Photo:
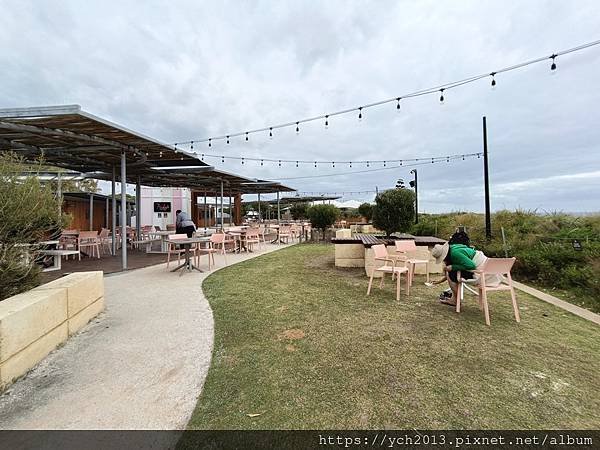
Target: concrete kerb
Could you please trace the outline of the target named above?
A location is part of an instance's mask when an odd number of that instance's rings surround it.
[[[553,305],[594,323],[600,326],[600,315],[588,310],[572,304],[560,299],[519,282],[513,281],[514,287],[540,300]]]

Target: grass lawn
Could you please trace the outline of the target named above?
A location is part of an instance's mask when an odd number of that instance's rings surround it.
[[[441,288],[426,288],[418,277],[408,300],[403,294],[397,303],[390,279],[380,292],[377,283],[370,297],[365,296],[368,280],[363,269],[335,269],[332,245],[298,245],[220,270],[206,279],[203,286],[213,310],[216,330],[212,364],[196,408],[188,425],[192,429],[416,429],[544,429],[549,428],[600,429],[600,327],[519,292],[522,323],[515,323],[509,297],[501,292],[490,294],[491,327],[487,327],[473,296],[467,298],[461,315],[436,300]]]

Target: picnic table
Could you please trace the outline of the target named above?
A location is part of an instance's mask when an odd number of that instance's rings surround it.
[[[193,237],[191,238],[184,238],[173,240],[168,241],[169,243],[177,245],[183,247],[185,251],[184,255],[185,261],[177,267],[171,270],[172,273],[178,270],[183,269],[180,273],[180,277],[184,272],[186,270],[190,272],[194,270],[201,272],[205,272],[198,267],[194,265],[192,259],[190,259],[190,250],[192,245],[203,242],[209,242],[211,238],[203,237]]]

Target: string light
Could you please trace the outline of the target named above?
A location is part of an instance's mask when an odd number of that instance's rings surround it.
[[[335,168],[335,163],[333,160],[332,165],[332,167]]]
[[[193,154],[193,150],[194,146],[193,148],[194,142],[195,141],[191,141],[191,147],[190,148]]]
[[[400,100],[401,98],[399,97],[395,100],[397,100],[397,103],[396,108],[398,112],[399,112],[401,108],[400,105]]]
[[[280,159],[278,163],[279,167],[281,167],[281,161]]]
[[[296,162],[296,168],[300,167],[299,166],[299,162],[297,160]]]
[[[300,133],[299,132],[299,122],[296,122],[296,134]]]
[[[247,143],[249,139],[248,132],[246,132],[245,136],[245,140]]]
[[[260,165],[263,166],[264,164],[264,162],[261,158]]]
[[[386,167],[386,161],[383,161],[383,167]]]
[[[244,159],[242,156],[241,163],[243,166],[245,163]]]
[[[212,140],[210,137],[208,141],[208,146],[211,147],[212,147]]]
[[[444,105],[444,91],[445,89],[444,88],[440,89],[440,91],[441,94],[439,100],[440,104]]]
[[[177,144],[174,144],[174,152],[177,153]]]
[[[325,118],[325,128],[327,129],[329,126],[329,115],[326,115]]]
[[[495,76],[496,72],[493,72],[490,74],[492,78],[491,83],[491,87],[494,89],[496,87],[496,83]]]
[[[317,161],[314,162],[314,167],[317,168]]]
[[[227,144],[231,143],[230,142],[230,139],[228,134],[227,139]]]
[[[231,137],[240,136],[247,134],[269,131],[269,138],[273,137],[272,132],[273,128],[281,128],[296,125],[301,122],[307,122],[324,119],[327,127],[331,116],[351,113],[358,110],[358,116],[360,121],[362,118],[362,110],[368,108],[375,107],[395,101],[397,110],[399,109],[399,99],[411,98],[431,94],[436,92],[440,92],[440,103],[443,103],[444,91],[466,85],[488,77],[493,73],[494,75],[524,68],[524,67],[551,59],[552,63],[550,68],[553,74],[555,73],[557,66],[555,61],[557,57],[600,45],[600,40],[595,40],[581,45],[557,52],[549,56],[545,56],[515,64],[495,71],[473,76],[432,87],[404,94],[399,96],[374,102],[360,106],[346,109],[296,121],[238,133],[230,133],[227,135]],[[202,142],[209,141],[210,148],[212,139],[221,139],[225,140],[227,136],[220,136],[204,139],[195,139],[196,142]],[[178,144],[187,144],[191,141],[185,141]],[[496,80],[492,75],[492,83]]]

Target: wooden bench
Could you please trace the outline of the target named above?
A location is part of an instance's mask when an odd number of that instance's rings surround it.
[[[65,256],[75,255],[79,255],[79,250],[48,250],[40,250],[39,254],[47,256],[53,256],[53,266],[45,268],[41,271],[45,272],[61,270],[61,265],[62,257]]]

